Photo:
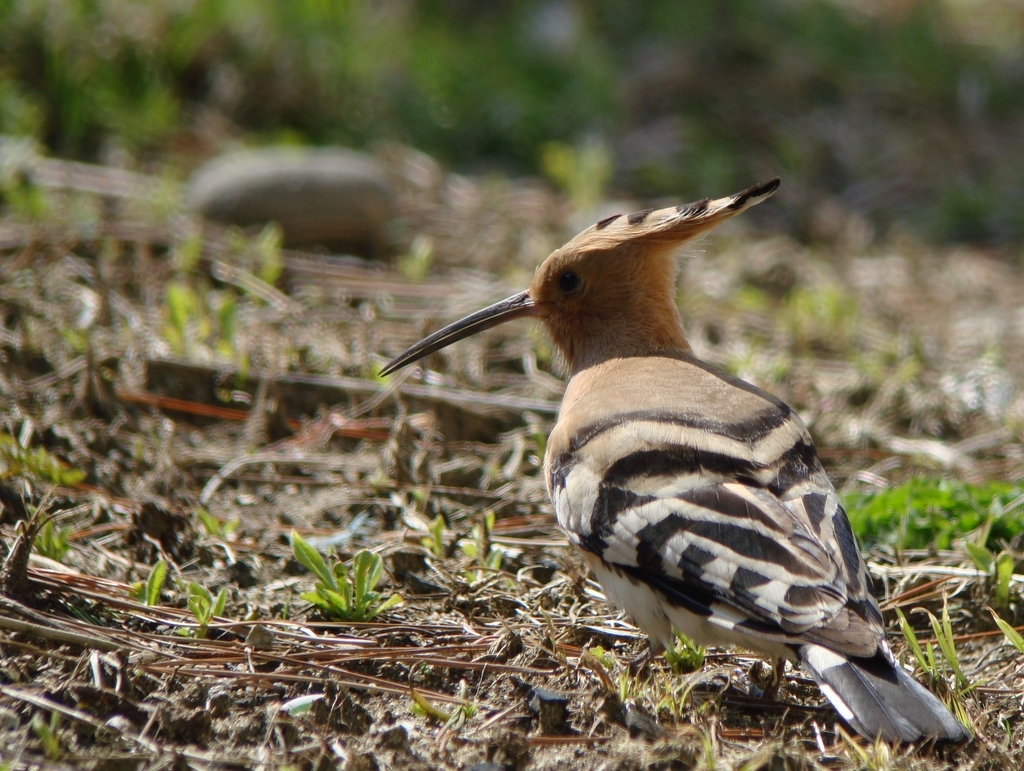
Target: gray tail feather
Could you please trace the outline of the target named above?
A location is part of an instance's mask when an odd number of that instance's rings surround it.
[[[952,742],[964,742],[973,737],[970,731],[957,721],[941,701],[897,666],[893,666],[881,652],[870,658],[852,657],[813,644],[803,646],[799,652],[801,661],[811,673],[824,694],[843,717],[857,732],[869,739],[881,738],[888,741],[912,742],[928,738]]]

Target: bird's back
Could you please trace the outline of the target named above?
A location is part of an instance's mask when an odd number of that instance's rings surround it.
[[[836,493],[818,461],[808,431],[794,411],[777,399],[686,354],[613,359],[576,374],[569,383],[558,423],[548,444],[547,478],[560,523],[583,550],[626,572],[633,570],[712,613],[722,612],[722,624],[732,624],[737,634],[754,638],[746,646],[774,650],[775,644],[819,639],[851,655],[873,655],[884,636],[879,612],[868,590],[863,562]]]

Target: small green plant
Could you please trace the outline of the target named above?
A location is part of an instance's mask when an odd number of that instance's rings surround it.
[[[913,628],[901,610],[897,607],[896,611],[900,621],[900,628],[906,642],[920,669],[933,679],[940,676],[932,645],[928,643],[923,649]]]
[[[223,587],[215,598],[207,588],[193,582],[189,582],[187,591],[188,595],[187,605],[198,624],[198,628],[192,631],[192,636],[198,639],[204,639],[207,635],[210,622],[217,616],[223,615],[227,599],[227,590]]]
[[[302,598],[320,608],[327,616],[345,621],[367,621],[402,602],[402,596],[395,594],[385,598],[375,590],[383,575],[383,561],[380,556],[367,550],[362,550],[354,556],[351,568],[339,560],[329,567],[322,556],[293,530],[290,535],[291,548],[296,559],[318,578],[314,591],[302,593]]]
[[[421,282],[429,272],[433,259],[433,241],[429,235],[418,235],[413,241],[407,254],[399,259],[398,266],[401,275],[408,280],[414,282]]]
[[[493,572],[499,571],[505,556],[505,550],[492,544],[490,537],[495,521],[495,515],[494,511],[487,511],[481,521],[473,526],[470,538],[460,540],[459,547],[464,555],[477,563],[478,569],[474,571],[467,571],[464,576],[470,582],[480,580],[482,570]]]
[[[658,714],[667,713],[676,722],[682,722],[690,695],[696,682],[695,678],[679,678],[676,673],[668,674],[663,672],[656,672],[650,687],[656,695],[655,709]]]
[[[428,536],[421,539],[422,545],[427,548],[432,556],[439,559],[445,557],[446,553],[446,549],[443,538],[445,523],[443,516],[439,514],[429,525],[427,529]]]
[[[202,315],[201,305],[193,289],[179,280],[168,284],[165,296],[165,306],[167,321],[165,328],[165,336],[175,352],[180,355],[187,354],[190,348],[190,325],[195,322],[205,321]]]
[[[175,278],[166,286],[164,314],[164,336],[177,355],[188,355],[196,345],[207,345],[222,357],[247,364],[245,355],[238,343],[238,307],[237,294],[233,286],[213,291],[207,282],[197,277],[197,267],[203,255],[203,240],[196,233],[176,245],[171,258]],[[253,243],[259,262],[275,280],[280,271],[279,236],[273,237],[277,226],[269,226]],[[239,242],[238,251],[249,249],[249,243],[238,233],[231,236]]]
[[[433,705],[414,688],[410,687],[410,696],[412,703],[410,710],[413,714],[443,724],[441,732],[450,732],[458,730],[464,726],[466,722],[477,714],[479,708],[469,700],[469,693],[467,684],[464,680],[460,682],[459,697],[463,703],[449,711]]]
[[[967,724],[968,720],[961,696],[974,687],[969,684],[960,664],[955,646],[953,631],[948,612],[948,606],[944,606],[941,619],[936,618],[932,613],[928,613],[933,633],[947,665],[954,675],[956,683],[950,708],[961,722]],[[902,633],[919,667],[931,679],[937,681],[943,679],[943,673],[931,642],[921,645],[913,629],[901,611],[897,609]]]
[[[12,434],[0,432],[0,479],[29,475],[56,485],[71,486],[81,481],[85,476],[84,472],[69,467],[44,448],[38,448],[34,451],[22,446]]]
[[[38,714],[33,715],[31,726],[33,731],[39,739],[45,754],[51,760],[58,760],[61,754],[61,744],[57,734],[60,724],[60,714],[52,711],[48,723]]]
[[[198,345],[206,346],[214,351],[218,356],[235,362],[240,369],[247,370],[249,362],[244,346],[240,343],[237,294],[233,288],[213,291],[201,281],[182,275],[170,282],[166,288],[165,298],[163,335],[177,355],[189,355]]]
[[[705,650],[703,646],[698,646],[689,638],[677,631],[676,636],[676,641],[672,648],[664,651],[663,656],[674,674],[682,674],[697,671],[703,667],[705,659]]]
[[[1003,551],[996,557],[995,568],[994,600],[998,608],[1005,608],[1009,606],[1011,580],[1014,574],[1015,559],[1010,553]]]
[[[615,656],[601,646],[595,646],[590,648],[585,648],[581,654],[580,663],[588,668],[601,682],[607,694],[617,694],[617,687],[610,676],[616,666]]]
[[[859,759],[860,763],[855,767],[869,771],[891,771],[892,767],[890,746],[879,738],[871,745],[861,745],[860,741],[852,737],[843,730],[840,735],[846,748]]]
[[[992,501],[989,511],[989,516],[984,526],[980,528],[975,540],[963,543],[965,551],[979,570],[988,574],[992,583],[993,600],[996,607],[1001,609],[1009,607],[1011,582],[1014,572],[1015,560],[1012,554],[1005,550],[996,555],[985,545],[988,541],[993,523],[1005,514],[1001,502],[998,498]]]
[[[223,522],[204,509],[200,508],[196,510],[196,514],[207,534],[216,539],[223,540],[227,539],[234,530],[240,525],[240,521],[236,519],[225,522]]]
[[[996,614],[991,608],[989,611],[992,615],[996,624],[1003,633],[1007,639],[1020,653],[1024,654],[1024,637],[1016,629],[1003,619]]]
[[[983,546],[970,542],[965,542],[964,547],[965,551],[972,561],[977,569],[986,573],[994,573],[995,567],[995,559],[991,552]]]
[[[280,277],[284,266],[281,251],[284,233],[280,226],[275,223],[271,223],[264,227],[252,244],[259,264],[256,275],[260,280],[271,287],[275,285]]]
[[[35,551],[42,556],[62,563],[70,547],[66,528],[57,528],[53,519],[49,517],[36,535],[33,543]]]
[[[715,745],[711,738],[706,731],[701,731],[700,736],[702,753],[704,760],[704,767],[709,771],[714,771],[718,766],[716,759],[717,755]]]
[[[630,666],[623,666],[619,669],[618,676],[618,694],[622,703],[632,702],[637,703],[643,699],[650,684],[650,677],[643,678],[639,675],[632,672]]]
[[[587,650],[593,658],[605,669],[610,671],[615,667],[617,662],[613,653],[604,649],[603,646],[593,646]]]
[[[167,566],[164,560],[160,560],[152,567],[146,581],[133,584],[131,592],[131,596],[148,607],[153,607],[159,604],[161,591],[166,577]]]
[[[941,619],[937,618],[929,612],[930,623],[939,646],[947,663],[955,675],[957,685],[961,692],[968,688],[968,681],[960,665],[955,645],[954,636],[948,610],[948,606],[944,604]]]
[[[1011,582],[1014,572],[1015,561],[1013,555],[1005,550],[994,556],[987,548],[969,542],[964,544],[965,550],[972,561],[979,570],[989,574],[992,580],[993,601],[997,608],[1005,608],[1009,606]]]

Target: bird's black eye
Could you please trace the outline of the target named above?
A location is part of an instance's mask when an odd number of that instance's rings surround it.
[[[570,271],[562,274],[559,280],[559,286],[561,290],[566,293],[572,292],[580,286],[580,277],[575,273]]]

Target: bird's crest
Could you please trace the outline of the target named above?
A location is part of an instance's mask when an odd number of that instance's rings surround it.
[[[689,240],[714,227],[723,221],[769,198],[779,188],[780,178],[775,178],[734,195],[714,200],[707,199],[658,210],[649,209],[606,217],[573,238],[561,249],[565,252],[609,249],[630,241],[676,244]]]

